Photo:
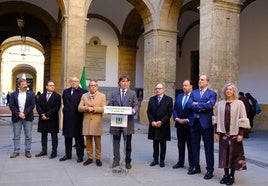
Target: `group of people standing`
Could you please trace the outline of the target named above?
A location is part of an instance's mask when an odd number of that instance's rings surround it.
[[[28,159],[32,157],[31,150],[31,135],[34,117],[33,111],[35,107],[39,115],[37,131],[41,133],[41,141],[42,151],[34,156],[39,157],[48,155],[47,144],[48,133],[51,133],[52,149],[49,159],[57,157],[58,138],[59,128],[59,111],[61,107],[61,99],[63,102],[63,125],[62,132],[65,139],[65,155],[58,160],[64,161],[72,158],[72,147],[75,146],[78,163],[83,162],[84,152],[85,145],[88,158],[83,164],[85,166],[93,163],[93,139],[95,144],[95,157],[97,166],[102,166],[101,157],[101,137],[103,133],[103,114],[106,103],[106,95],[98,91],[98,86],[97,81],[92,80],[89,84],[89,90],[81,89],[78,77],[73,77],[70,81],[70,88],[64,89],[62,96],[55,92],[55,83],[49,80],[46,84],[46,90],[36,98],[33,92],[28,90],[27,81],[20,77],[17,82],[18,90],[11,94],[10,104],[9,106],[12,113],[14,151],[9,158],[15,158],[20,155],[20,139],[22,127],[24,129],[25,139],[25,155]],[[128,116],[128,128],[116,127],[110,127],[110,132],[113,137],[113,146],[114,160],[112,167],[119,166],[120,158],[120,139],[122,133],[126,144],[125,168],[131,169],[131,155],[132,147],[131,142],[134,131],[134,116],[138,110],[138,100],[135,91],[129,89],[129,78],[126,76],[121,76],[118,82],[119,88],[112,93],[108,105],[113,106],[123,106],[132,108],[132,115]],[[75,142],[73,146],[73,138]],[[84,141],[85,136],[86,142]]]
[[[177,129],[178,162],[173,167],[174,169],[184,167],[185,155],[185,146],[187,144],[189,168],[187,174],[192,175],[201,173],[200,160],[200,142],[202,137],[204,144],[206,163],[206,172],[203,179],[212,179],[214,170],[214,140],[219,141],[219,168],[224,168],[224,175],[220,182],[222,184],[232,185],[235,181],[234,176],[235,171],[246,169],[245,157],[242,143],[244,130],[250,128],[250,126],[245,106],[238,98],[238,88],[232,83],[228,83],[224,85],[221,93],[222,99],[216,106],[215,113],[213,112],[217,99],[217,94],[209,88],[209,78],[206,74],[199,77],[199,88],[194,90],[190,80],[185,80],[182,85],[183,92],[177,96],[173,108],[173,99],[165,94],[165,85],[159,82],[155,87],[155,95],[150,98],[148,103],[147,114],[149,122],[148,135],[148,139],[153,140],[153,161],[149,164],[152,166],[158,165],[165,168],[166,142],[171,140],[170,123],[170,119],[172,115]],[[14,136],[13,140],[14,144],[14,151],[9,158],[14,158],[20,155],[20,134],[23,126],[25,135],[25,156],[31,159],[31,140],[32,122],[34,118],[33,111],[35,105],[39,115],[38,126],[38,130],[41,134],[41,138],[42,150],[36,157],[47,155],[47,139],[48,133],[51,133],[52,145],[52,150],[49,159],[57,157],[58,138],[59,126],[59,111],[61,107],[61,98],[63,101],[63,134],[65,138],[65,155],[58,160],[64,161],[72,158],[73,137],[74,138],[77,158],[78,163],[83,162],[85,143],[88,159],[82,164],[86,166],[93,163],[93,139],[95,144],[95,157],[97,166],[102,166],[101,157],[101,138],[103,131],[103,114],[106,103],[106,96],[102,93],[98,91],[98,85],[96,81],[90,81],[88,91],[79,87],[79,78],[73,77],[70,82],[71,86],[63,91],[62,97],[54,91],[56,85],[51,81],[46,82],[46,91],[36,100],[33,92],[27,90],[27,82],[23,78],[18,79],[18,90],[11,94],[9,106],[12,112],[12,119]],[[132,107],[132,114],[128,116],[128,122],[127,127],[110,127],[110,132],[112,136],[113,150],[113,162],[111,166],[114,168],[120,165],[120,142],[122,133],[125,143],[125,165],[126,169],[131,169],[132,135],[135,131],[134,124],[134,116],[138,110],[138,100],[135,91],[129,89],[129,78],[126,76],[120,76],[118,83],[119,88],[112,93],[108,105],[112,106]],[[85,135],[86,143],[83,140]]]
[[[242,141],[244,130],[250,128],[245,107],[242,101],[238,100],[238,91],[236,86],[232,83],[225,84],[221,92],[222,99],[218,103],[215,109],[215,113],[213,112],[217,99],[217,94],[209,88],[209,78],[206,74],[199,77],[199,88],[192,91],[192,82],[189,80],[185,80],[182,85],[183,92],[176,97],[173,109],[172,98],[166,95],[164,85],[160,83],[156,85],[155,89],[156,95],[150,98],[147,111],[149,122],[148,138],[153,140],[153,160],[150,164],[151,167],[159,164],[160,168],[165,166],[166,142],[170,140],[170,117],[173,116],[177,130],[178,150],[179,154],[178,161],[173,167],[175,169],[184,167],[185,155],[185,145],[187,146],[188,152],[188,159],[189,167],[187,175],[201,174],[200,159],[200,144],[201,138],[203,139],[206,163],[206,172],[203,179],[212,179],[214,170],[214,140],[219,141],[219,168],[224,168],[224,175],[220,182],[222,184],[231,185],[235,182],[234,175],[236,170],[246,170],[246,165]]]

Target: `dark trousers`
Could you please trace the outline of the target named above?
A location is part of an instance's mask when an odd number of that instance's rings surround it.
[[[256,112],[254,111],[250,111],[248,114],[248,117],[250,124],[252,130],[254,124],[253,121],[256,114]]]
[[[58,138],[57,133],[51,133],[52,147],[52,154],[57,154],[58,140]],[[48,133],[43,133],[42,131],[41,136],[42,152],[47,152],[47,143]]]
[[[190,129],[188,124],[182,125],[179,124],[177,127],[177,145],[179,154],[178,163],[178,164],[183,165],[184,165],[185,159],[185,146],[187,145],[188,154],[188,158],[189,166],[192,167],[193,167],[194,163],[193,162],[193,156],[191,142]]]
[[[84,146],[85,148],[84,140],[84,136],[80,135],[82,136],[78,136],[74,137],[75,139],[75,143],[76,153],[77,157],[83,157],[84,155]],[[65,151],[66,155],[67,155],[71,157],[72,155],[72,144],[73,138],[71,137],[65,137]]]
[[[153,155],[154,161],[158,162],[159,158],[159,146],[160,148],[160,162],[164,162],[165,161],[166,149],[166,141],[153,140]]]
[[[114,158],[114,162],[119,163],[120,161],[120,146],[121,134],[119,135],[113,135],[113,150]],[[126,163],[130,163],[131,161],[131,153],[132,149],[131,145],[132,135],[123,135],[124,140],[125,144],[125,161]]]
[[[201,136],[202,136],[204,144],[205,152],[206,163],[207,167],[206,166],[207,171],[212,172],[214,171],[214,134],[213,127],[206,129],[203,128],[200,123],[199,119],[195,119],[194,124],[194,125],[190,127],[191,138],[193,155],[194,159],[194,167],[196,168],[200,168],[200,163],[199,159],[200,155],[200,146]]]

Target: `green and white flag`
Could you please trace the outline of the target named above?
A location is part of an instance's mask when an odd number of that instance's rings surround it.
[[[80,87],[84,89],[87,89],[86,80],[85,67],[83,67],[82,76],[81,74],[80,83]]]

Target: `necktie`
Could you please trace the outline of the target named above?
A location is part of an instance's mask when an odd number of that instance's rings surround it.
[[[158,103],[159,105],[161,101],[161,97],[159,95],[158,99]]]
[[[122,90],[121,101],[122,106],[125,102],[125,92],[126,91]]]
[[[200,90],[200,96],[201,98],[204,93],[204,91],[202,90]]]
[[[182,103],[182,108],[184,109],[185,106],[188,100],[188,94],[185,94],[184,97],[184,99]]]
[[[47,101],[48,101],[51,95],[51,93],[49,92],[47,92],[47,98],[46,96]]]

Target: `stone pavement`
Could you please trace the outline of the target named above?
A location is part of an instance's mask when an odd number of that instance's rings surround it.
[[[171,168],[177,161],[178,156],[175,130],[172,126],[172,139],[167,145],[166,165],[163,169],[158,166],[150,167],[149,164],[152,160],[152,141],[147,139],[147,127],[136,122],[136,133],[133,137],[132,168],[128,171],[121,173],[114,173],[110,167],[111,161],[111,138],[108,132],[109,125],[109,121],[105,121],[104,128],[105,132],[102,138],[102,149],[103,147],[102,157],[103,167],[97,167],[95,163],[84,167],[81,163],[77,163],[74,149],[73,151],[73,158],[62,163],[58,159],[64,155],[64,137],[59,133],[59,138],[58,157],[54,159],[50,159],[46,156],[37,158],[33,156],[41,151],[40,135],[37,131],[36,119],[33,129],[32,151],[33,157],[29,159],[25,157],[23,149],[24,137],[22,132],[21,145],[22,143],[20,156],[14,159],[8,158],[13,151],[12,130],[10,122],[10,117],[0,117],[0,186],[9,186],[24,185],[31,186],[41,185],[60,186],[78,185],[119,186],[123,185],[134,186],[157,186],[163,185],[167,186],[182,185],[187,185],[191,186],[198,185],[210,186],[218,185],[223,174],[223,170],[217,168],[218,164],[218,144],[215,142],[215,166],[214,177],[210,180],[204,180],[205,168],[204,152],[202,147],[200,158],[202,173],[195,175],[187,175],[188,164],[186,162],[185,168],[175,169]],[[244,145],[247,161],[248,170],[240,172],[236,172],[236,181],[235,185],[246,186],[262,186],[268,184],[268,131],[261,131],[256,129],[249,138],[244,140]],[[48,142],[48,154],[51,150],[51,146]],[[84,160],[87,160],[85,155]]]

